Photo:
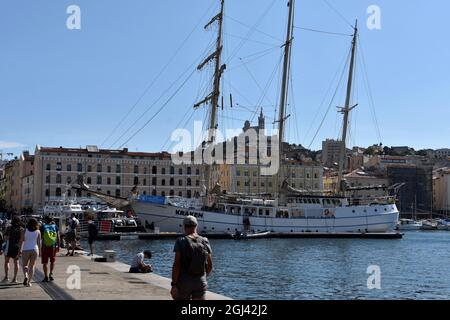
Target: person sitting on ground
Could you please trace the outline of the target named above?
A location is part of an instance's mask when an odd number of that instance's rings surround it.
[[[152,272],[152,267],[150,264],[146,264],[143,259],[149,259],[153,256],[150,250],[144,250],[143,252],[139,252],[133,259],[129,272],[132,273],[147,273]]]

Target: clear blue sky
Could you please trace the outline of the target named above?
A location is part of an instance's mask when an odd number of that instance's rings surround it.
[[[138,99],[180,46],[178,53],[155,83],[146,93],[129,116],[103,147],[119,146],[156,112],[187,76],[206,49],[215,35],[214,30],[206,31],[202,28],[218,10],[219,0],[135,0],[131,1],[83,0],[16,0],[0,2],[0,149],[18,154],[23,149],[34,151],[34,145],[78,147],[92,144],[100,145]],[[417,149],[449,147],[450,125],[450,49],[448,19],[450,8],[449,1],[365,0],[328,0],[349,22],[359,18],[361,41],[383,145],[408,145]],[[226,5],[224,55],[227,66],[222,90],[227,97],[232,92],[235,107],[221,112],[220,127],[239,128],[260,102],[269,118],[266,125],[271,127],[278,98],[279,77],[277,71],[264,96],[261,89],[266,86],[279,60],[287,15],[286,0],[227,0]],[[291,94],[289,110],[288,140],[308,146],[323,117],[331,97],[326,91],[337,71],[343,68],[342,62],[350,44],[350,38],[295,29],[292,59],[293,99]],[[166,140],[178,123],[184,124],[196,99],[200,100],[209,72],[196,72],[160,113],[138,134],[125,145],[132,151],[160,151]],[[351,34],[351,28],[322,0],[297,0],[295,26]],[[360,103],[351,119],[350,145],[366,146],[380,142],[364,88],[362,68],[358,63],[354,102]],[[343,103],[343,90],[339,92],[311,148],[320,149],[323,138],[337,138],[341,123],[334,106]],[[81,30],[67,30],[66,25],[66,7],[75,3],[81,7]],[[381,30],[366,29],[367,7],[376,3],[381,9]],[[192,131],[194,119],[203,119],[206,111],[199,109],[187,123],[186,128]],[[143,116],[144,111],[176,80],[176,84]],[[252,61],[253,54],[267,49],[267,55]],[[137,124],[120,140],[120,135],[137,119]],[[252,33],[242,23],[251,27],[257,25],[257,30]],[[235,50],[247,35],[250,40]],[[195,30],[182,47],[183,42],[196,25]],[[325,95],[326,99],[323,107],[318,109]],[[332,90],[337,86],[334,80]]]

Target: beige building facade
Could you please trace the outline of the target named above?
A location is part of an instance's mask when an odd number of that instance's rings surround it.
[[[42,207],[47,201],[63,197],[75,197],[74,191],[69,188],[70,184],[76,183],[79,175],[84,176],[84,181],[93,190],[114,196],[127,197],[135,185],[140,194],[151,195],[194,197],[201,189],[201,174],[199,165],[189,164],[174,165],[168,152],[153,153],[135,152],[129,152],[126,148],[121,150],[113,150],[99,149],[93,145],[86,148],[50,148],[37,146],[35,153],[34,193],[34,209]],[[75,196],[92,196],[83,192]]]
[[[446,213],[450,212],[450,168],[441,168],[433,172],[433,209],[437,211],[441,211]]]

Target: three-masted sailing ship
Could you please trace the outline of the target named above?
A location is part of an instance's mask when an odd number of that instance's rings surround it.
[[[316,232],[326,233],[349,232],[361,233],[380,232],[392,232],[398,223],[399,212],[395,204],[395,195],[382,197],[361,199],[353,197],[346,189],[342,174],[344,166],[346,148],[345,144],[350,111],[356,106],[350,106],[358,29],[355,23],[353,36],[345,105],[339,110],[343,115],[342,147],[340,156],[337,192],[333,195],[308,194],[290,187],[283,178],[283,170],[278,171],[278,192],[270,197],[256,197],[251,195],[233,194],[215,194],[208,190],[201,195],[203,202],[196,199],[186,199],[178,197],[142,196],[135,194],[130,197],[129,202],[135,212],[146,225],[151,225],[163,232],[180,232],[184,216],[192,215],[198,218],[198,230],[203,233],[214,232],[232,233],[237,232],[257,232],[270,231],[283,233]],[[195,106],[206,103],[210,108],[210,115],[207,139],[202,148],[216,144],[217,117],[219,102],[221,76],[226,67],[221,63],[222,45],[222,25],[224,14],[224,0],[220,0],[221,4],[220,11],[207,25],[218,23],[218,33],[215,52],[211,53],[197,69],[201,69],[206,63],[215,62],[212,92]],[[295,0],[290,0],[288,4],[288,18],[286,40],[284,44],[284,57],[279,110],[278,127],[280,168],[283,168],[284,157],[282,148],[284,139],[289,74],[294,22],[294,8]],[[206,186],[210,187],[212,166],[208,164],[205,169]]]

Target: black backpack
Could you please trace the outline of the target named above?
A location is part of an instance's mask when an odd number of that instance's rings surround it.
[[[186,238],[189,244],[188,249],[188,259],[189,263],[187,271],[190,276],[203,276],[206,271],[207,261],[209,253],[206,242],[204,238],[200,236],[194,239],[188,236],[184,237]]]

